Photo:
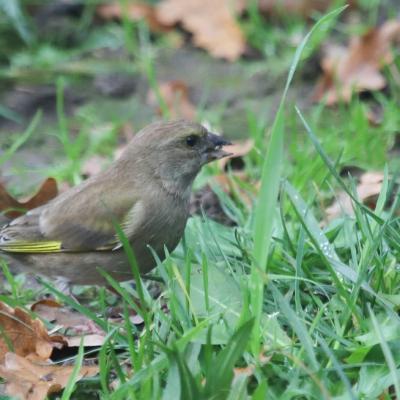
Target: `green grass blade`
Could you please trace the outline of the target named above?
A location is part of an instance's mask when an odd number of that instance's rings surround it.
[[[322,26],[338,16],[346,7],[342,7],[329,13],[321,18],[313,27],[304,38],[296,50],[288,75],[284,91],[281,100],[271,131],[271,137],[266,157],[262,167],[261,185],[259,198],[257,202],[255,213],[254,238],[254,256],[258,264],[263,268],[266,264],[272,231],[273,225],[274,209],[276,205],[279,189],[279,185],[283,160],[284,107],[288,91],[302,54],[311,35]]]
[[[42,116],[42,112],[38,111],[33,118],[31,122],[27,128],[9,148],[0,155],[0,165],[12,157],[17,150],[28,140],[36,129],[40,121]]]
[[[348,377],[346,376],[342,367],[332,351],[328,346],[324,339],[320,337],[319,336],[318,341],[319,342],[321,347],[327,356],[329,360],[331,360],[334,368],[344,385],[351,400],[356,400],[356,397],[354,393],[350,382]]]
[[[394,387],[396,396],[394,397],[400,400],[400,378],[398,370],[393,355],[385,338],[379,323],[371,307],[368,305],[370,315],[373,326],[376,332],[379,339],[381,348],[388,366],[392,379],[392,383]]]
[[[321,18],[313,27],[304,38],[296,50],[288,75],[285,87],[275,119],[271,131],[271,136],[267,153],[262,168],[260,193],[255,209],[255,220],[253,232],[254,249],[253,253],[256,264],[252,269],[251,286],[251,306],[255,320],[254,329],[255,334],[253,342],[253,351],[257,352],[259,347],[258,340],[258,333],[260,329],[260,322],[261,318],[264,287],[263,281],[260,276],[260,272],[256,267],[266,270],[266,265],[269,251],[276,212],[276,207],[278,198],[281,175],[284,159],[283,155],[284,151],[284,107],[289,88],[305,47],[312,34],[322,26],[336,18],[346,7],[342,7],[329,13]]]
[[[311,366],[314,371],[318,371],[320,367],[316,357],[312,340],[304,324],[298,317],[286,299],[275,286],[271,284],[272,291],[275,298],[282,312],[285,316],[287,321],[293,329],[298,337],[306,353]]]
[[[205,391],[206,395],[211,396],[216,399],[218,398],[222,399],[229,391],[229,387],[233,378],[233,369],[236,362],[243,354],[249,340],[254,322],[254,319],[250,319],[241,326],[233,335],[228,342],[225,347],[217,356],[212,368],[207,376]]]
[[[37,278],[38,282],[42,285],[53,294],[60,298],[63,302],[67,304],[77,311],[91,319],[100,327],[107,333],[109,327],[107,321],[104,320],[98,317],[96,313],[92,311],[88,308],[83,306],[69,296],[66,295],[58,290],[51,284],[47,282],[39,276]]]
[[[167,355],[163,353],[153,359],[148,365],[144,367],[140,370],[135,373],[132,378],[128,380],[125,384],[121,385],[113,394],[112,399],[124,399],[127,392],[132,386],[138,385],[155,374],[160,372],[168,367],[168,362]],[[208,320],[203,320],[196,326],[186,331],[184,335],[175,342],[175,346],[182,351],[189,342],[193,340],[201,334],[204,329],[208,326],[209,322]]]
[[[18,124],[22,124],[23,122],[23,118],[16,112],[9,108],[2,105],[0,105],[0,117],[2,117],[9,120],[14,122]]]
[[[64,390],[62,395],[61,400],[68,400],[70,399],[72,394],[75,389],[75,385],[78,379],[78,376],[82,365],[84,353],[83,337],[82,337],[79,348],[78,355],[75,361],[75,364],[72,373],[69,378],[66,386]]]
[[[350,197],[354,203],[379,223],[383,223],[381,219],[365,205],[358,201],[354,194],[348,187],[340,176],[338,172],[336,171],[335,164],[333,163],[325,152],[322,146],[317,137],[305,119],[303,115],[296,105],[295,109],[301,121],[305,128],[307,133],[319,155],[324,162],[327,167],[329,171],[339,184],[342,188]]]
[[[31,44],[34,40],[34,36],[32,31],[29,26],[28,20],[26,16],[21,7],[21,2],[18,0],[0,0],[0,10],[4,10],[3,11],[12,23],[22,40],[27,44]]]
[[[176,363],[178,367],[180,379],[181,393],[181,398],[189,400],[200,400],[200,391],[197,383],[195,379],[181,353],[176,349],[173,350],[172,356]]]

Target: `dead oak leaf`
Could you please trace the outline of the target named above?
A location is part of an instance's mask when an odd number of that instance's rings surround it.
[[[233,144],[224,146],[224,150],[225,152],[232,154],[219,160],[218,159],[218,164],[221,170],[225,170],[228,164],[232,164],[232,168],[235,169],[235,164],[238,164],[238,159],[239,161],[254,148],[254,140],[248,139],[243,141],[234,143]]]
[[[105,20],[122,20],[124,15],[130,20],[135,21],[145,20],[148,24],[151,30],[155,32],[164,32],[170,30],[167,26],[161,23],[157,17],[154,6],[140,1],[127,1],[125,8],[121,2],[114,2],[107,4],[97,5],[96,12],[98,16]]]
[[[54,178],[47,178],[41,186],[36,194],[28,200],[23,202],[17,200],[8,193],[4,186],[0,182],[0,213],[2,213],[9,218],[15,218],[23,214],[25,210],[29,210],[40,206],[48,202],[52,199],[57,196],[58,192],[57,186],[56,182]]]
[[[63,329],[66,331],[63,339],[68,347],[79,347],[82,339],[83,339],[83,347],[96,347],[104,344],[106,336],[105,332],[98,327],[94,322],[83,315],[73,310],[64,307],[53,299],[44,299],[34,303],[30,309],[42,318],[56,325],[56,330]]]
[[[103,345],[105,343],[106,337],[104,334],[87,334],[89,335],[81,336],[66,336],[65,339],[68,345],[68,347],[78,347],[81,345],[81,341],[83,341],[83,345],[85,348],[90,347],[99,347]]]
[[[64,307],[53,299],[43,299],[31,305],[31,310],[35,312],[40,317],[54,324],[59,328],[62,328],[66,330],[72,330],[75,334],[84,335],[105,335],[104,331],[100,328],[90,319],[74,310]],[[63,338],[68,342],[68,336]]]
[[[14,353],[5,353],[4,360],[4,364],[0,366],[0,376],[6,380],[5,388],[8,395],[27,400],[44,400],[49,394],[61,391],[67,384],[75,366],[59,366],[47,363],[40,363],[29,360]],[[97,366],[82,366],[78,375],[77,380],[96,375],[99,369]]]
[[[44,324],[38,319],[34,319],[25,311],[19,308],[13,309],[0,301],[0,362],[3,362],[4,356],[8,351],[12,351],[21,356],[33,356],[45,360],[49,359],[54,347],[61,348],[65,343],[64,339],[60,336],[49,336]]]
[[[373,208],[375,207],[376,200],[380,193],[384,176],[382,172],[371,171],[360,175],[359,182],[356,187],[357,195],[359,201]],[[346,192],[342,191],[338,193],[335,201],[325,211],[327,221],[330,221],[344,214],[350,215],[354,215],[353,202],[349,195]]]
[[[392,42],[400,39],[400,20],[392,20],[384,23],[381,27],[372,29],[360,37],[353,38],[347,48],[335,46],[328,47],[326,56],[322,60],[321,64],[324,75],[319,81],[315,89],[314,98],[318,100],[324,99],[328,105],[332,105],[336,103],[340,100],[347,102],[351,99],[353,91],[359,92],[369,90],[379,90],[386,86],[386,80],[379,70],[385,65],[392,61],[392,55],[390,49]]]
[[[244,164],[243,157],[251,151],[254,146],[254,142],[251,138],[231,145],[224,146],[224,150],[231,155],[218,161],[218,165],[222,173],[213,177],[214,182],[228,195],[235,198],[239,198],[242,202],[250,207],[252,204],[252,194],[236,183],[236,180],[247,184],[244,186],[250,186],[253,191],[259,190],[249,181],[249,177],[244,170]],[[200,215],[204,212],[208,217],[222,224],[229,226],[233,226],[237,223],[231,219],[224,210],[217,195],[208,184],[192,195],[190,205],[190,213]],[[231,174],[225,172],[229,169]]]
[[[239,26],[235,20],[235,15],[242,10],[244,5],[243,1],[235,0],[163,0],[156,6],[156,13],[158,20],[162,23],[170,26],[180,22],[187,30],[193,34],[193,41],[195,45],[205,49],[212,55],[219,58],[224,58],[231,61],[238,59],[245,49],[245,38]]]

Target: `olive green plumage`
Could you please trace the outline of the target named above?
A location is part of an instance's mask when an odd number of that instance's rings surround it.
[[[114,227],[115,221],[119,224],[127,237],[135,253],[141,272],[147,272],[156,265],[150,247],[163,259],[165,246],[170,252],[174,249],[182,236],[188,216],[190,194],[193,181],[204,164],[227,155],[220,147],[228,143],[222,138],[207,131],[203,126],[189,121],[179,120],[175,121],[154,123],[139,131],[128,145],[122,156],[101,173],[61,194],[44,206],[39,207],[12,221],[0,230],[0,256],[10,264],[12,271],[26,271],[52,277],[62,276],[75,283],[94,284],[101,283],[101,278],[95,267],[101,267],[119,280],[131,279],[130,269]]]

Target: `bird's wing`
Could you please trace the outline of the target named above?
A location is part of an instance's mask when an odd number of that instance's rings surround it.
[[[143,203],[130,198],[128,193],[121,198],[112,198],[112,193],[93,193],[95,199],[87,199],[80,190],[64,195],[47,205],[30,211],[26,214],[14,220],[0,230],[0,249],[5,251],[14,252],[34,253],[66,251],[111,250],[119,246],[119,241],[114,228],[115,223],[120,224],[125,234],[130,237],[142,222],[144,214]]]

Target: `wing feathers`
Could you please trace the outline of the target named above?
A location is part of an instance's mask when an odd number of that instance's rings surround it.
[[[9,252],[28,253],[46,253],[66,251],[112,250],[118,248],[120,243],[115,231],[109,212],[102,212],[97,209],[95,214],[86,219],[84,214],[79,219],[70,215],[60,214],[58,227],[53,219],[51,232],[42,233],[43,217],[46,223],[48,216],[46,207],[42,207],[42,213],[29,213],[14,220],[0,230],[0,250]],[[144,221],[145,211],[143,203],[139,201],[129,208],[120,216],[115,216],[116,221],[120,221],[123,230],[127,237],[131,237]]]
[[[0,244],[0,249],[4,251],[16,253],[45,253],[60,252],[62,249],[62,243],[57,241],[28,242],[11,241],[10,243],[5,242]]]

